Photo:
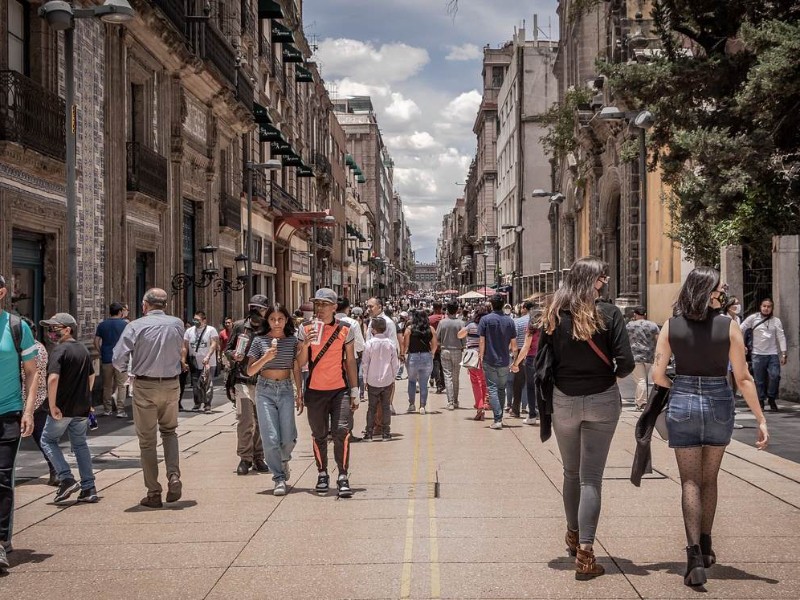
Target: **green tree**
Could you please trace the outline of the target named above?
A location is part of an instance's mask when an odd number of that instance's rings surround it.
[[[748,247],[750,255],[769,256],[772,235],[800,233],[800,2],[784,0],[655,0],[652,14],[654,34],[660,39],[661,53],[646,63],[600,64],[617,99],[632,108],[648,107],[657,119],[648,141],[652,155],[651,168],[658,162],[674,194],[669,200],[674,219],[673,237],[680,242],[691,259],[708,264],[717,264],[721,244],[740,243]]]

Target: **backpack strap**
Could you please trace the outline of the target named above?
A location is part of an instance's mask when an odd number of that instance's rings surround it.
[[[21,366],[22,363],[22,321],[19,316],[9,313],[9,326],[11,330],[12,337],[19,360]]]

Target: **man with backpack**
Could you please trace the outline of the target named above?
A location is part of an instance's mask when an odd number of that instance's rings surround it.
[[[217,330],[212,326],[208,325],[206,313],[198,310],[193,317],[193,326],[185,332],[182,360],[184,370],[189,369],[193,391],[194,405],[192,409],[195,412],[211,412],[211,405],[213,398],[213,378],[215,374],[217,363],[217,351],[219,344],[219,336]]]
[[[785,334],[781,320],[773,314],[774,304],[771,298],[764,298],[760,305],[760,312],[752,314],[742,322],[741,327],[744,337],[749,359],[752,363],[752,370],[762,409],[767,400],[772,411],[779,411],[776,401],[779,389],[781,366],[786,364],[787,358],[787,346]]]
[[[36,367],[37,350],[31,330],[19,317],[3,310],[4,301],[9,292],[4,277],[0,274],[0,569],[9,568],[7,553],[11,551],[12,521],[14,509],[14,467],[21,437],[26,437],[32,434],[34,427],[33,414],[38,387],[38,373]],[[27,383],[27,397],[23,404],[21,377],[23,368]]]

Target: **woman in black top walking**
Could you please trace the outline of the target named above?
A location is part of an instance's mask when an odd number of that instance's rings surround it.
[[[600,512],[602,478],[611,443],[621,412],[621,399],[616,380],[630,374],[635,366],[622,314],[616,306],[598,300],[608,279],[608,265],[596,257],[586,257],[575,262],[544,313],[539,348],[549,343],[553,350],[554,389],[552,422],[562,459],[564,473],[563,498],[567,522],[566,544],[571,555],[576,556],[576,579],[585,580],[604,574],[604,568],[595,562],[593,546]]]
[[[725,449],[731,439],[734,423],[734,399],[726,377],[730,362],[738,386],[758,423],[757,448],[765,449],[769,438],[765,418],[759,404],[754,381],[747,367],[741,330],[729,317],[718,313],[727,300],[718,271],[708,267],[698,267],[689,274],[674,306],[674,316],[664,326],[658,340],[653,371],[654,384],[665,387],[671,387],[666,417],[670,447],[675,449],[682,487],[682,509],[687,540],[687,567],[684,579],[685,585],[703,585],[706,581],[705,570],[717,561],[712,549],[711,534],[717,503],[717,477]],[[674,353],[676,378],[672,382],[666,375],[666,367]]]
[[[409,413],[415,412],[415,400],[417,384],[419,382],[420,392],[420,405],[419,414],[426,414],[428,391],[428,381],[433,369],[433,357],[438,347],[436,332],[430,324],[427,314],[424,310],[417,310],[412,313],[412,320],[405,330],[401,343],[401,359],[408,369],[408,377]]]

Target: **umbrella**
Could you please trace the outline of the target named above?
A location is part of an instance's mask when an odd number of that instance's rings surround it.
[[[486,296],[485,295],[475,291],[470,291],[458,297],[458,298],[463,300],[478,299],[482,299]]]

